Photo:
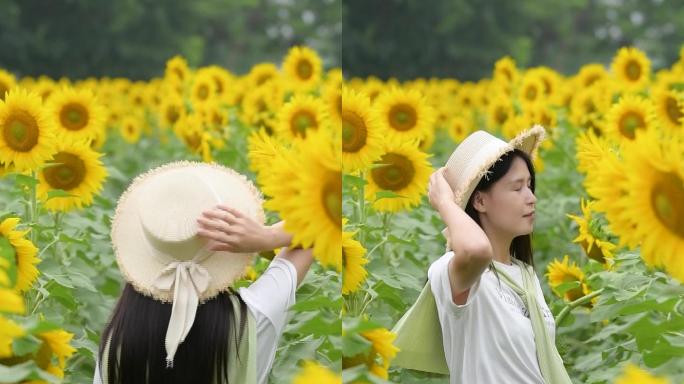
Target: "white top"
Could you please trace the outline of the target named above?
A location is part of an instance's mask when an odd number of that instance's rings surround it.
[[[266,270],[254,283],[247,287],[240,288],[238,292],[255,318],[256,323],[257,355],[257,379],[259,384],[266,384],[273,363],[278,342],[288,321],[288,308],[295,303],[295,292],[297,288],[297,273],[293,264],[289,261],[276,256]],[[99,358],[96,362],[96,367],[93,382],[95,384],[102,384],[99,371]]]
[[[531,321],[522,299],[507,285],[502,281],[500,285],[494,272],[488,267],[471,288],[465,304],[459,306],[453,302],[448,271],[448,264],[454,253],[450,251],[431,264],[428,273],[431,289],[435,298],[442,331],[445,356],[450,373],[450,384],[502,383],[511,384],[544,384],[536,355],[536,349]],[[538,301],[541,305],[545,323],[552,337],[555,341],[555,322],[543,296],[538,278],[535,273],[535,279],[538,291]],[[523,287],[521,271],[517,265],[510,265],[494,261],[499,268],[504,270]]]

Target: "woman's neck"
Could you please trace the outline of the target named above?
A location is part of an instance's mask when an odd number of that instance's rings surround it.
[[[513,264],[512,263],[510,252],[510,248],[513,238],[508,235],[502,234],[486,229],[485,228],[485,232],[490,241],[492,247],[493,253],[493,259],[502,263],[509,265]]]

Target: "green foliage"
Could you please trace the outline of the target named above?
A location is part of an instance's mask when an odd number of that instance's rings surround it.
[[[105,2],[73,1],[0,0],[0,46],[4,47],[0,55],[0,66],[19,75],[82,78],[91,76],[126,77],[133,79],[146,79],[161,75],[166,60],[177,54],[184,55],[192,66],[216,64],[241,72],[248,70],[253,63],[266,60],[279,63],[291,45],[306,44],[316,49],[330,67],[341,65],[339,40],[341,29],[339,0],[282,2],[271,0],[136,1],[130,0]]]
[[[635,45],[647,52],[655,67],[661,67],[676,60],[684,27],[684,9],[675,2],[659,1],[530,0],[510,1],[435,0],[428,2],[397,0],[344,0],[343,5],[343,20],[342,51],[345,74],[350,77],[376,76],[385,79],[391,77],[406,80],[423,77],[454,77],[460,80],[476,80],[490,76],[494,62],[505,55],[511,55],[521,67],[546,65],[565,73],[575,73],[582,64],[593,62],[608,64],[618,48],[625,45]]]

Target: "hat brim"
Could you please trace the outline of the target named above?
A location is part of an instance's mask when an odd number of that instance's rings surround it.
[[[528,154],[533,161],[536,157],[538,149],[546,134],[542,126],[538,124],[520,133],[506,144],[486,154],[484,158],[478,160],[478,167],[467,177],[462,189],[454,191],[454,198],[461,208],[465,209],[471,195],[479,182],[488,172],[489,168],[505,154],[516,149],[518,149]]]
[[[253,219],[260,223],[264,222],[265,217],[262,206],[263,200],[262,195],[246,177],[229,168],[215,164],[181,161],[160,166],[136,177],[119,199],[112,223],[111,238],[117,263],[123,276],[138,292],[163,302],[173,302],[173,292],[160,291],[153,286],[155,279],[167,265],[162,258],[157,257],[146,239],[137,212],[136,191],[144,185],[145,181],[155,174],[182,167],[208,167],[233,179],[236,189],[235,194],[240,196],[245,207],[241,207],[243,212],[250,212]],[[255,253],[236,253],[225,251],[216,251],[199,262],[211,275],[211,281],[208,288],[199,297],[201,301],[207,300],[230,288],[242,275],[255,256]],[[206,209],[213,208],[214,202],[208,202]]]

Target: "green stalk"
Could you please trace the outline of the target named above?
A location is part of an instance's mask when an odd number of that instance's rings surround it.
[[[563,321],[566,316],[570,313],[572,309],[589,301],[600,294],[604,291],[604,287],[600,289],[582,297],[575,300],[567,305],[558,315],[555,320],[557,326]]]

